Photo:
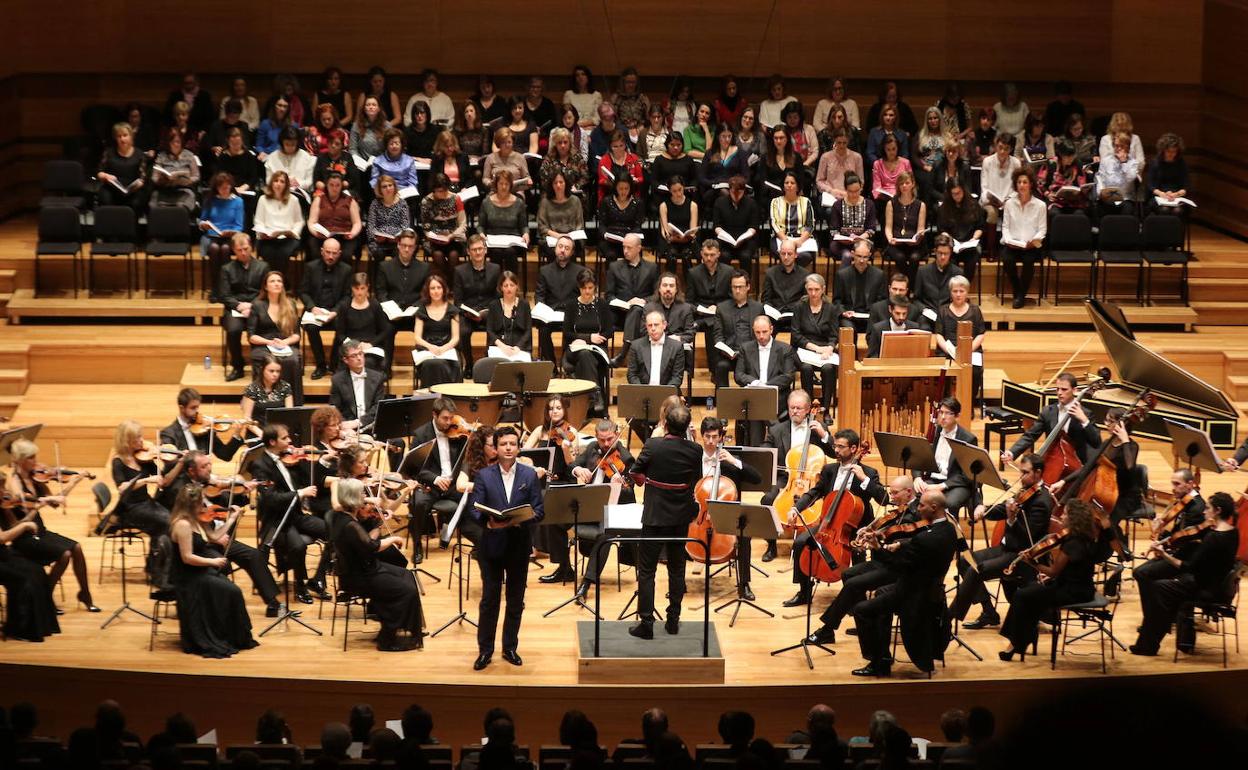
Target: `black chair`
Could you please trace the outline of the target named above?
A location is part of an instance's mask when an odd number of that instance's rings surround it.
[[[147,547],[143,532],[138,529],[121,525],[114,512],[108,511],[112,498],[111,490],[105,482],[97,481],[92,486],[92,491],[100,521],[97,533],[101,535],[101,548],[97,584],[102,582],[105,566],[105,556],[107,549],[112,548],[108,565],[110,571],[116,571],[116,556],[122,554],[122,579],[126,581],[126,547],[137,544],[142,557],[140,565],[146,561]]]
[[[1088,289],[1085,296],[1093,296],[1096,278],[1096,258],[1094,254],[1090,220],[1084,214],[1058,214],[1052,217],[1048,230],[1047,245],[1048,250],[1047,259],[1054,265],[1054,306],[1060,304],[1060,270],[1063,265],[1087,265],[1089,269]]]
[[[94,256],[113,257],[124,257],[126,264],[126,288],[127,298],[133,298],[134,277],[137,272],[137,225],[135,213],[131,208],[124,206],[101,206],[95,210],[95,235],[88,258],[88,271],[87,292],[89,297],[95,292]]]
[[[1106,596],[1098,593],[1088,602],[1066,605],[1057,608],[1057,621],[1052,625],[1051,668],[1055,671],[1059,648],[1059,638],[1061,654],[1065,656],[1067,646],[1094,634],[1098,636],[1102,673],[1107,673],[1106,647],[1109,647],[1110,657],[1114,657],[1114,645],[1116,641],[1111,630],[1117,604],[1110,602]],[[1092,628],[1072,637],[1071,623],[1080,622],[1082,629],[1092,625]]]
[[[81,162],[74,160],[52,160],[45,163],[42,185],[42,197],[40,203],[41,208],[52,206],[68,206],[80,210],[84,208],[86,203],[85,186],[85,172]]]
[[[1184,223],[1179,216],[1164,214],[1151,214],[1144,219],[1141,244],[1142,258],[1145,265],[1145,291],[1144,300],[1146,304],[1152,304],[1152,269],[1154,265],[1171,266],[1180,266],[1181,270],[1178,283],[1180,298],[1183,305],[1189,304],[1188,278],[1190,253],[1185,247]]]
[[[191,250],[190,217],[188,212],[183,206],[155,206],[150,209],[148,216],[148,241],[144,250],[143,275],[144,297],[151,297],[150,262],[151,258],[170,257],[182,257],[183,286],[181,292],[184,298],[188,296],[193,279],[193,266],[191,260]]]
[[[1097,253],[1100,266],[1101,286],[1101,298],[1107,300],[1107,287],[1110,265],[1136,266],[1136,304],[1143,304],[1143,258],[1140,248],[1140,232],[1139,221],[1135,216],[1116,214],[1102,217],[1099,224],[1098,247]]]
[[[1245,567],[1237,562],[1217,592],[1201,592],[1191,601],[1181,606],[1176,617],[1175,625],[1190,622],[1190,618],[1197,610],[1214,624],[1213,633],[1220,637],[1222,642],[1222,666],[1227,669],[1228,661],[1227,636],[1234,635],[1237,655],[1239,651],[1237,608],[1241,575]],[[1177,632],[1174,661],[1177,662],[1180,650]],[[1228,624],[1232,630],[1228,632]]]
[[[40,209],[39,213],[38,238],[35,249],[34,295],[39,296],[39,256],[69,256],[71,260],[71,270],[74,298],[78,296],[79,279],[83,237],[79,211],[74,207],[67,205],[54,205]]]

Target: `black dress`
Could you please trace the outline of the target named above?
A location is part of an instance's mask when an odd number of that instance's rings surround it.
[[[169,524],[169,511],[152,497],[146,485],[130,487],[120,498],[114,510],[118,520],[122,526],[138,528],[154,538],[167,533]],[[112,463],[112,476],[115,484],[119,487],[126,482],[139,477],[158,475],[157,464],[153,461],[141,463],[138,470],[129,467],[119,458],[113,458]]]
[[[365,364],[370,368],[382,371],[389,369],[393,353],[392,347],[393,339],[390,321],[377,300],[370,297],[367,306],[363,309],[354,308],[350,299],[345,300],[336,307],[337,314],[334,321],[335,331],[332,357],[337,360],[342,341],[348,338],[365,341],[385,351],[384,361],[373,355],[365,355]]]
[[[190,566],[183,562],[179,554],[172,559],[171,579],[177,599],[179,624],[182,647],[185,652],[211,658],[226,658],[242,650],[258,646],[251,633],[251,620],[247,613],[243,593],[238,587],[214,568]],[[192,531],[193,554],[205,558],[219,558],[221,553],[209,545],[200,532]]]
[[[792,323],[792,334],[794,353],[808,344],[837,347],[841,308],[825,298],[818,313],[813,312],[808,300],[804,298],[795,308]],[[830,359],[820,366],[822,389],[822,404],[830,411],[835,401],[838,371],[837,365]],[[803,389],[814,397],[815,365],[801,362],[799,358],[798,365]]]
[[[663,250],[668,270],[674,272],[676,259],[680,259],[688,271],[697,240],[696,235],[694,239],[688,242],[671,242],[668,237],[673,233],[667,232],[662,240]],[[683,233],[688,231],[692,225],[692,198],[686,194],[683,204],[677,204],[670,199],[666,201],[668,223]]]
[[[55,563],[64,554],[78,545],[76,541],[48,530],[40,513],[36,512],[33,518],[38,533],[23,535],[11,544],[13,548],[28,559],[44,567]],[[32,481],[29,483],[20,477],[24,493],[34,497],[50,495],[50,491],[47,485]],[[5,528],[13,526],[19,518],[15,512],[5,512]]]
[[[436,346],[446,345],[450,342],[452,335],[452,323],[459,314],[459,308],[454,305],[447,305],[446,311],[441,319],[430,318],[426,306],[422,305],[417,309],[416,318],[423,322],[423,337],[426,342]],[[432,358],[421,362],[416,369],[421,387],[450,382],[460,382],[462,378],[461,366],[457,360],[453,362],[438,358]]]
[[[252,414],[252,419],[261,425],[267,424],[265,418],[266,412],[273,408],[284,408],[286,399],[293,396],[290,384],[284,380],[279,380],[275,385],[272,391],[265,391],[262,385],[254,380],[244,389],[243,396],[251,399],[254,403]]]
[[[338,571],[344,590],[370,599],[371,610],[379,617],[384,631],[391,632],[406,630],[416,639],[420,640],[423,627],[423,617],[419,590],[412,573],[407,570],[378,559],[379,540],[373,539],[358,521],[351,519],[336,530],[333,537]]]
[[[46,637],[60,632],[55,606],[51,596],[52,587],[44,570],[35,562],[12,550],[9,546],[0,544],[0,585],[6,589],[6,613],[2,632],[8,638],[36,642],[41,642]]]
[[[251,312],[247,320],[248,336],[256,335],[266,339],[281,339],[291,335],[280,330],[276,323],[269,314],[269,302],[262,298],[254,301]],[[290,347],[290,355],[276,357],[282,368],[282,379],[291,384],[294,406],[303,406],[302,363],[298,340]],[[250,354],[253,370],[260,366],[260,362],[264,356],[270,352],[266,346],[252,346]],[[298,331],[297,318],[295,328],[290,334]]]
[[[1037,639],[1037,623],[1050,611],[1061,606],[1090,601],[1095,593],[1093,578],[1096,561],[1094,557],[1095,544],[1086,538],[1074,535],[1060,547],[1067,560],[1066,566],[1058,576],[1045,583],[1035,582],[1017,590],[1010,602],[1009,610],[1001,628],[1000,635],[1008,639],[1014,651],[1025,652]]]
[[[487,347],[496,345],[501,342],[527,352],[532,352],[532,322],[529,304],[523,299],[518,300],[509,318],[504,312],[501,299],[495,299],[488,306],[486,314]]]

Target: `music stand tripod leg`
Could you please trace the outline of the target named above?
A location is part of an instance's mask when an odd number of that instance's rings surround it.
[[[573,596],[544,613],[542,617],[548,617],[569,605],[574,604],[590,612],[596,619],[600,619],[597,612],[586,604],[578,594],[580,582],[579,561],[576,554],[579,520],[579,503],[574,502],[571,506],[573,518],[571,547],[573,551],[571,558],[573,573]],[[594,582],[595,590],[599,590],[598,583]]]
[[[814,670],[814,664],[809,647],[815,647],[830,655],[835,655],[836,652],[820,643],[810,641],[811,629],[811,622],[814,594],[817,590],[818,582],[816,581],[815,588],[812,592],[811,600],[806,604],[805,621],[806,633],[798,643],[774,650],[769,655],[774,656],[800,648],[804,655],[809,669]]]
[[[457,614],[432,633],[430,637],[435,637],[453,625],[466,622],[475,628],[479,625],[467,616],[464,606],[464,576],[462,538],[462,532],[456,527],[456,552],[460,561],[458,573],[457,604],[458,608]]]
[[[151,616],[132,606],[128,600],[126,566],[126,547],[124,544],[119,549],[122,556],[122,604],[101,624],[101,630],[105,629],[111,624],[120,618],[123,612],[129,611],[142,617],[150,622],[160,623],[161,621]]]

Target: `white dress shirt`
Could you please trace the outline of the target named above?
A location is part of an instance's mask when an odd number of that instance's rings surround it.
[[[190,429],[188,424],[183,418],[179,416],[177,422],[182,430],[188,451],[198,449],[197,441]]]
[[[661,368],[662,354],[665,344],[665,337],[656,342],[650,340],[649,385],[661,385]]]
[[[703,477],[710,477],[714,475],[718,453],[709,455],[704,452],[702,457]],[[741,468],[742,464],[741,460],[734,456],[724,462],[737,468]]]
[[[791,437],[790,448],[797,447],[804,445],[806,441],[807,434],[809,430],[809,419],[800,423],[791,423],[791,427],[790,431]]]
[[[499,465],[500,472],[505,492],[507,503],[510,504],[511,498],[516,476],[516,467],[517,463],[513,462],[511,466],[510,470],[504,469],[501,463]]]
[[[448,436],[437,429],[435,423],[435,439],[437,446],[440,464],[440,477],[451,478],[454,463],[451,454]]]
[[[350,372],[351,381],[355,402],[357,418],[361,418],[366,412],[366,400],[365,389],[367,381],[367,374],[365,370],[358,373]]]
[[[938,470],[936,473],[931,474],[933,478],[944,480],[948,475],[948,470],[952,457],[952,449],[947,439],[956,439],[957,428],[956,426],[948,431],[941,431],[934,454]]]
[[[767,381],[767,373],[769,369],[769,360],[773,342],[769,342],[767,346],[759,346],[759,370],[758,381],[764,383]]]

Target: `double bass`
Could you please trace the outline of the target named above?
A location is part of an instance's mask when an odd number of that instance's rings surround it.
[[[723,476],[721,470],[722,463],[718,455],[722,443],[716,447],[716,462],[713,475],[701,478],[694,488],[694,494],[699,506],[699,512],[694,521],[689,525],[688,536],[696,538],[703,542],[695,543],[686,543],[686,551],[691,559],[708,564],[719,564],[727,562],[737,550],[737,536],[715,533],[709,514],[709,502],[713,500],[720,501],[735,501],[740,499],[736,484],[731,479]],[[704,542],[710,541],[709,558]]]
[[[835,582],[841,579],[841,574],[851,563],[853,549],[852,545],[865,510],[863,501],[849,490],[853,483],[852,478],[839,489],[824,498],[821,517],[817,528],[812,535],[814,541],[831,555],[834,565],[830,566],[822,557],[816,547],[806,548],[798,560],[798,568],[811,579],[826,582]],[[870,451],[869,441],[863,440],[852,459],[842,465],[849,466],[858,464],[863,456]]]
[[[1090,467],[1079,480],[1063,489],[1058,500],[1058,508],[1062,508],[1071,498],[1094,504],[1092,509],[1097,511],[1097,523],[1103,529],[1110,528],[1109,514],[1116,506],[1119,495],[1116,464],[1105,456],[1112,442],[1106,439],[1089,461]],[[1123,426],[1129,426],[1142,421],[1158,402],[1157,396],[1145,389],[1121,419]]]
[[[1071,417],[1069,408],[1064,416],[1047,436],[1045,441],[1035,453],[1044,459],[1043,480],[1049,486],[1081,469],[1083,465],[1074,446],[1069,439],[1066,430]],[[1093,394],[1107,386],[1107,380],[1103,379],[1089,383],[1076,397],[1070,405],[1080,404],[1085,397]]]
[[[774,506],[779,517],[784,524],[786,533],[791,534],[799,528],[788,523],[796,512],[800,517],[804,525],[809,525],[818,520],[819,515],[813,506],[799,512],[794,511],[795,501],[812,488],[817,480],[820,472],[829,459],[820,447],[811,445],[812,425],[818,418],[821,406],[814,406],[808,414],[806,421],[807,431],[805,440],[801,448],[791,447],[785,457],[784,463],[788,473],[787,483],[774,500]]]

